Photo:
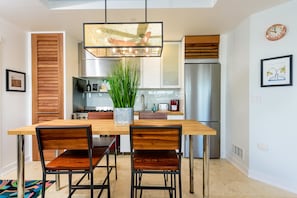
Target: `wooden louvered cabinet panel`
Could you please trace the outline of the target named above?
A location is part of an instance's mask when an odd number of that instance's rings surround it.
[[[191,35],[189,36],[185,36],[185,59],[215,59],[219,58],[219,51],[220,35]]]
[[[57,119],[63,119],[64,114],[63,109],[64,109],[63,96],[64,91],[63,90],[63,34],[59,33],[55,33],[51,34],[32,34],[32,120],[33,124],[41,122],[46,121]],[[39,160],[38,146],[35,136],[33,139],[33,147],[32,152],[33,160]],[[48,152],[45,159],[49,160],[55,156],[55,152]]]

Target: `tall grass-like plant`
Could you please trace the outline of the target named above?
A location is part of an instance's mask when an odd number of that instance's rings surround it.
[[[138,70],[136,65],[133,65],[128,62],[125,66],[121,63],[116,64],[115,68],[114,69],[108,79],[110,87],[109,94],[113,102],[114,106],[114,108],[133,108],[135,103],[136,95],[138,90],[139,76]]]

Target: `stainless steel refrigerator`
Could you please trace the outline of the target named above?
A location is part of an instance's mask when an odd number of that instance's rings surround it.
[[[220,64],[216,63],[214,64],[206,63],[208,64],[194,63],[185,63],[185,70],[184,75],[185,82],[184,86],[185,90],[185,118],[197,120],[203,124],[215,129],[218,135],[210,137],[210,158],[220,158],[220,80],[221,71],[220,68]],[[196,158],[203,158],[203,136],[193,136],[194,151],[193,149],[195,159]],[[189,136],[185,136],[185,147],[184,156],[187,157],[189,156],[188,143],[189,145]]]

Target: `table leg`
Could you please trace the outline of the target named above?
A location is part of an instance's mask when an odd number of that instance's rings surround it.
[[[24,191],[25,187],[24,183],[24,135],[17,135],[17,142],[18,146],[17,155],[17,182],[18,180],[17,187],[17,197],[20,198],[24,198]]]
[[[60,189],[60,174],[55,174],[56,186],[56,191],[59,191]],[[59,150],[56,150],[55,153],[56,158],[59,154]]]
[[[204,135],[203,138],[203,198],[208,198],[209,196],[209,137],[208,135]]]
[[[189,135],[189,162],[190,178],[189,176],[190,180],[190,193],[194,193],[194,168],[193,170],[194,160],[193,145],[193,140],[192,135]]]

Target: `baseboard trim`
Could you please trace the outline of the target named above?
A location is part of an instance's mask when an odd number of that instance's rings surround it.
[[[252,170],[250,170],[248,176],[251,178],[259,181],[273,186],[287,191],[290,192],[297,194],[297,185],[294,183],[284,183],[284,181],[282,181],[280,182],[279,178],[272,177],[269,175],[264,174],[260,172]]]
[[[17,161],[14,162],[9,164],[0,169],[0,173],[1,171],[0,177],[4,177],[3,176],[8,174],[14,171],[17,171]],[[25,159],[25,163],[28,162],[32,161],[31,160],[31,156],[26,156]]]

